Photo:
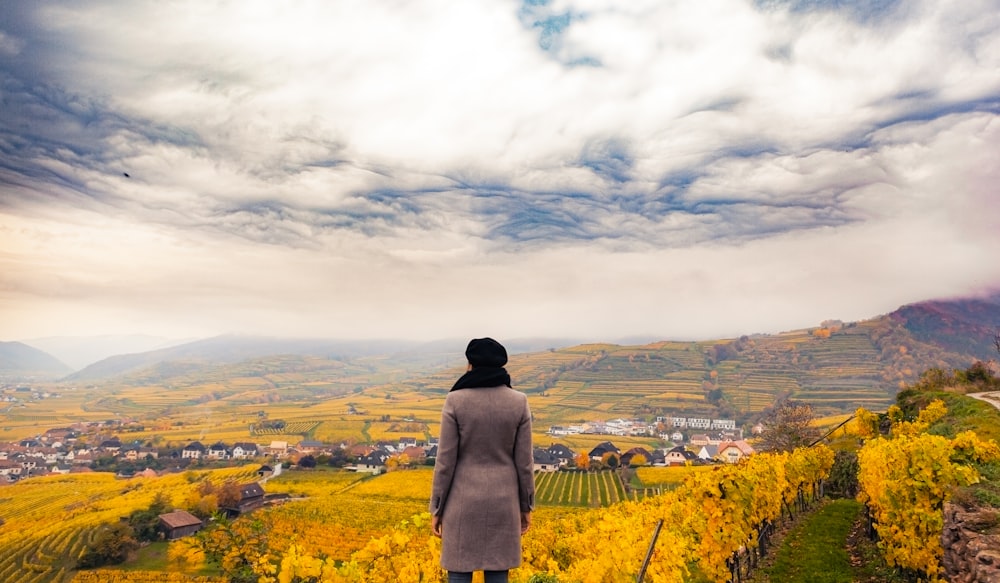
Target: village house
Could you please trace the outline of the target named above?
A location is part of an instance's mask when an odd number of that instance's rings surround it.
[[[712,420],[708,418],[687,418],[687,427],[695,429],[710,429],[711,427]]]
[[[265,449],[265,454],[277,457],[282,457],[288,454],[288,445],[287,441],[273,440]]]
[[[97,449],[103,453],[110,454],[114,456],[118,455],[122,448],[122,444],[118,438],[114,438],[103,441]]]
[[[553,472],[558,470],[561,467],[560,460],[548,451],[540,448],[533,448],[533,467],[535,472]]]
[[[197,441],[196,441],[189,444],[182,449],[181,454],[181,459],[194,459],[196,460],[201,458],[205,455],[206,449],[204,445]]]
[[[559,460],[560,467],[564,467],[571,464],[575,463],[576,454],[569,448],[563,444],[558,443],[554,443],[547,448],[547,451],[557,459]]]
[[[34,458],[37,464],[48,465],[53,465],[59,461],[62,455],[56,449],[49,447],[39,447],[32,452],[27,456]]]
[[[620,455],[620,451],[613,443],[606,441],[598,444],[588,453],[588,457],[592,460],[601,461],[606,453],[612,453],[617,456]]]
[[[67,455],[67,459],[74,465],[79,466],[88,465],[92,463],[96,458],[93,453],[83,450],[79,450]]]
[[[667,451],[664,457],[664,463],[668,465],[684,465],[688,463],[692,463],[698,460],[697,455],[682,446],[677,446]]]
[[[20,463],[9,460],[0,460],[0,476],[6,476],[12,479],[16,479],[19,478],[22,472],[22,467]]]
[[[716,457],[727,463],[737,463],[754,453],[753,449],[746,441],[738,440],[740,441],[726,442],[719,445],[718,453]]]
[[[736,431],[736,424],[735,420],[729,419],[712,419],[710,429],[715,430],[725,430]]]
[[[631,420],[621,419],[613,419],[604,423],[608,434],[619,436],[624,436],[629,434],[632,424]]]
[[[386,468],[386,461],[392,456],[389,452],[383,449],[377,449],[366,455],[360,457],[355,465],[355,471],[360,472],[368,472],[376,475],[384,472]]]
[[[347,448],[346,451],[347,456],[353,458],[360,458],[366,456],[376,449],[375,447],[369,444],[356,444]]]
[[[643,464],[636,464],[639,465],[651,465],[653,462],[653,454],[644,448],[640,447],[633,447],[621,455],[621,465],[626,466],[633,465],[632,462],[636,456],[641,456]]]
[[[427,457],[424,448],[413,445],[412,446],[408,446],[401,451],[400,455],[405,456],[409,459],[410,463],[423,463]]]
[[[207,448],[205,452],[205,457],[209,459],[220,460],[224,460],[230,458],[230,451],[227,445],[221,442],[217,442]]]
[[[256,444],[247,442],[236,442],[233,447],[231,455],[232,459],[246,459],[258,456],[258,448]]]
[[[708,434],[700,433],[702,434],[692,434],[689,439],[689,444],[692,446],[698,447],[711,444],[717,444],[720,442],[717,440],[712,440]]]
[[[65,442],[76,437],[76,433],[71,428],[53,428],[46,431],[42,438],[42,440],[48,443],[61,442]]]
[[[322,452],[329,448],[327,448],[326,444],[318,441],[306,440],[301,440],[296,446],[297,451],[302,454],[314,454]]]
[[[390,442],[383,440],[379,440],[374,444],[376,449],[382,449],[392,454],[398,453],[398,448],[397,450],[398,442]]]

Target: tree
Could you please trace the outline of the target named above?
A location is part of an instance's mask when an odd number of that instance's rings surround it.
[[[242,493],[240,484],[231,480],[226,482],[216,491],[217,503],[220,508],[237,508],[242,498]]]
[[[857,495],[858,487],[858,478],[859,464],[856,452],[841,450],[836,452],[828,483],[828,492],[836,497],[853,498]]]
[[[317,464],[317,461],[315,457],[311,455],[305,455],[298,460],[298,466],[302,468],[315,468]]]
[[[330,455],[327,464],[333,467],[343,467],[349,463],[348,457],[344,451],[340,449],[337,449]]]
[[[204,555],[206,562],[221,569],[230,583],[256,583],[261,578],[253,569],[269,559],[268,544],[268,534],[271,530],[271,525],[260,518],[245,520],[230,521],[217,516],[211,527],[199,531],[194,537],[193,543]]]
[[[209,518],[218,511],[219,507],[218,498],[216,494],[210,494],[197,499],[190,510],[192,514],[204,520]]]
[[[786,399],[777,403],[773,409],[767,413],[762,421],[763,430],[759,438],[759,449],[766,451],[784,451],[788,452],[800,447],[805,447],[814,443],[821,435],[819,428],[814,425],[815,416],[812,407],[808,403]]]
[[[128,523],[132,530],[134,536],[138,541],[149,542],[154,542],[160,538],[159,525],[159,516],[168,510],[171,506],[169,498],[165,492],[158,492],[154,500],[148,508],[144,510],[138,510],[131,513],[128,518]]]
[[[95,539],[85,550],[78,560],[77,568],[92,568],[112,564],[122,564],[130,554],[139,548],[139,542],[135,539],[132,529],[127,523],[119,522],[111,525],[100,532]]]

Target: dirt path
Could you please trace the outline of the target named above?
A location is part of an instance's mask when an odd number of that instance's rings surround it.
[[[891,583],[902,581],[886,564],[875,544],[866,534],[866,523],[862,506],[852,500],[835,501],[827,499],[781,527],[772,541],[775,548],[751,579],[751,583]],[[816,553],[823,553],[823,557],[817,562]],[[839,553],[831,547],[840,547]]]
[[[995,391],[993,392],[969,393],[965,395],[988,403],[999,409],[1000,409],[1000,392]]]

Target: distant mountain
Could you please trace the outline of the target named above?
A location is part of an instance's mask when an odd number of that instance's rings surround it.
[[[144,335],[102,335],[98,336],[48,337],[22,340],[23,343],[49,353],[68,365],[74,370],[78,370],[111,356],[125,354],[141,353],[176,345],[191,341]]]
[[[985,298],[929,301],[903,306],[889,316],[900,322],[918,341],[936,346],[947,352],[963,355],[967,355],[984,360],[998,357],[993,339],[1000,330],[1000,293]]]
[[[72,370],[69,366],[47,353],[20,342],[0,342],[0,380],[26,380],[30,379],[51,380],[64,376]]]

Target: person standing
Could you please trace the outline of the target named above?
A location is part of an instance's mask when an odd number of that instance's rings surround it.
[[[452,386],[442,410],[441,425],[430,506],[433,533],[442,538],[441,567],[448,571],[448,583],[471,583],[473,571],[484,571],[485,583],[507,583],[509,570],[521,564],[521,536],[529,529],[534,502],[533,455],[531,433],[531,417],[526,395],[511,388],[511,379],[504,366],[507,362],[507,352],[499,342],[489,337],[471,340],[466,348],[467,372]]]

